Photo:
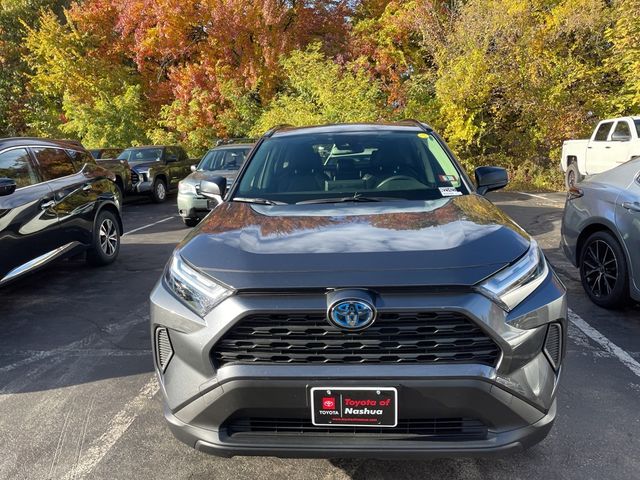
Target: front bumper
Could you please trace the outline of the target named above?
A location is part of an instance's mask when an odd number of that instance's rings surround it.
[[[521,451],[543,440],[551,429],[556,415],[555,399],[547,413],[542,413],[527,403],[490,383],[474,380],[440,380],[426,379],[395,382],[377,380],[376,384],[400,386],[398,395],[413,396],[413,409],[420,409],[443,418],[450,418],[465,410],[483,409],[485,419],[493,419],[496,425],[502,425],[500,431],[490,430],[485,439],[460,441],[408,439],[402,436],[372,435],[363,436],[337,433],[310,435],[298,433],[281,434],[257,433],[231,434],[224,426],[216,430],[209,429],[196,419],[182,420],[165,405],[165,417],[176,438],[202,452],[228,457],[239,455],[261,455],[281,457],[307,457],[336,458],[359,457],[394,458],[418,458],[499,454]],[[303,415],[309,411],[300,412],[300,390],[305,381],[244,380],[225,385],[225,393],[218,398],[219,392],[210,394],[211,398],[202,398],[205,403],[215,403],[215,408],[209,408],[207,416],[228,408],[236,410],[240,403],[260,410],[266,404],[279,405],[280,415]],[[351,381],[349,387],[363,382]]]
[[[165,415],[175,436],[192,447],[222,456],[245,455],[269,455],[289,457],[411,457],[473,455],[519,450],[537,443],[547,435],[555,417],[555,398],[560,372],[555,370],[543,352],[543,345],[549,322],[558,322],[566,339],[567,308],[564,288],[551,270],[544,283],[509,315],[484,297],[474,292],[426,294],[380,294],[386,309],[454,310],[463,313],[482,328],[500,347],[502,355],[496,367],[481,364],[327,365],[228,365],[216,370],[210,356],[211,350],[219,339],[248,313],[261,312],[317,310],[325,306],[325,295],[300,293],[288,295],[238,295],[228,298],[202,320],[182,304],[159,282],[151,296],[151,329],[163,326],[168,329],[174,354],[164,372],[157,370],[165,401]],[[312,387],[394,387],[398,389],[398,419],[433,419],[473,418],[487,427],[486,437],[469,439],[462,436],[455,439],[421,438],[411,436],[344,434],[339,431],[286,433],[257,431],[237,433],[228,427],[233,420],[240,418],[287,418],[304,419],[310,417],[309,392]]]
[[[210,211],[208,207],[208,201],[206,198],[202,198],[189,194],[178,193],[177,201],[179,213],[182,218],[197,219],[202,219]]]
[[[143,194],[147,194],[152,192],[153,184],[151,181],[140,181],[137,183],[132,185],[132,189],[134,193]]]

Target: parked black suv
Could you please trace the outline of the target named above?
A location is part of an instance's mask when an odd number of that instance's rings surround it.
[[[0,138],[0,286],[57,258],[68,256],[86,250],[88,264],[103,265],[113,262],[118,255],[122,230],[122,223],[120,214],[121,198],[112,173],[97,165],[90,153],[77,144],[36,138]]]
[[[184,149],[179,146],[167,146],[158,145],[126,148],[118,157],[119,160],[126,160],[131,168],[131,177],[132,189],[134,193],[145,194],[150,196],[154,202],[159,203],[166,201],[168,191],[177,190],[179,181],[190,174],[192,161],[188,157]]]
[[[507,185],[507,171],[494,167],[478,167],[475,187],[440,137],[431,128],[417,121],[385,125],[340,125],[272,130],[255,145],[228,194],[224,176],[200,181],[200,195],[223,200],[178,246],[151,296],[151,321],[156,367],[166,405],[165,415],[175,436],[195,448],[215,454],[332,457],[413,457],[514,452],[545,438],[556,416],[556,394],[564,356],[567,321],[566,292],[534,239],[483,196]]]

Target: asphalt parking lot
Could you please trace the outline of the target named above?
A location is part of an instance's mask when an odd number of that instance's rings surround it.
[[[148,295],[176,244],[189,232],[176,215],[175,198],[159,206],[142,199],[128,202],[124,209],[125,232],[118,261],[103,269],[88,269],[79,258],[61,262],[11,285],[0,292],[0,451],[0,479],[88,478],[141,479],[269,478],[304,479],[529,479],[640,479],[640,308],[636,306],[621,312],[610,312],[594,306],[583,293],[577,272],[558,249],[564,194],[497,193],[491,198],[537,239],[569,290],[572,325],[569,334],[568,356],[559,393],[559,411],[556,425],[546,440],[530,450],[510,457],[475,459],[445,459],[426,461],[335,460],[299,460],[239,457],[228,460],[204,455],[174,440],[164,423],[158,386],[153,372],[148,325]]]

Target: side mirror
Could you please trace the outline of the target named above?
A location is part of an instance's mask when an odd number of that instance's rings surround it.
[[[192,172],[196,172],[197,168],[197,165],[191,165],[190,167],[190,171]]]
[[[222,199],[225,194],[227,182],[225,177],[216,176],[211,178],[208,180],[202,180],[200,183],[200,188],[199,193],[205,197],[209,199],[215,200],[219,203],[222,203]]]
[[[611,141],[625,142],[631,140],[631,136],[629,134],[618,132],[613,132],[611,136]]]
[[[477,187],[477,194],[484,195],[491,191],[498,190],[504,187],[508,184],[508,173],[504,168],[496,167],[488,167],[478,167],[475,171],[475,175]]]
[[[0,178],[0,196],[6,196],[12,194],[16,190],[17,186],[15,180],[8,178]]]

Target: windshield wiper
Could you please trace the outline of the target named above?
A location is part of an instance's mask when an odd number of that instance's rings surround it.
[[[261,198],[250,198],[240,197],[236,197],[231,200],[234,201],[246,203],[250,203],[266,205],[285,205],[288,203],[284,202],[278,201]]]
[[[402,200],[398,198],[386,197],[370,197],[358,195],[353,195],[355,196],[344,197],[326,198],[322,198],[297,202],[295,204],[310,204],[333,203],[362,202],[378,202],[390,200]]]

